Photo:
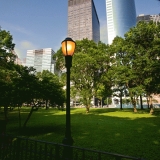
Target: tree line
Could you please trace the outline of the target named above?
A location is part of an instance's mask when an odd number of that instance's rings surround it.
[[[117,92],[120,98],[121,106],[122,110],[122,94],[126,91],[130,99],[130,101],[133,106],[135,112],[137,111],[136,107],[137,103],[137,98],[140,97],[141,103],[141,108],[143,108],[142,101],[142,97],[145,96],[147,97],[147,101],[150,109],[150,113],[153,113],[152,94],[160,94],[160,59],[160,23],[155,23],[151,21],[148,23],[144,22],[140,22],[134,27],[129,30],[124,36],[124,38],[120,37],[115,37],[111,45],[107,45],[101,42],[96,44],[94,41],[86,39],[81,40],[76,42],[76,48],[75,53],[73,57],[71,72],[71,82],[73,85],[71,89],[73,97],[75,96],[79,96],[81,101],[86,107],[88,113],[91,105],[91,100],[93,97],[97,97],[101,99],[113,95]],[[58,70],[63,71],[65,67],[63,54],[60,48],[53,57],[56,61],[56,66]],[[62,74],[61,78],[64,79],[65,75]]]
[[[74,97],[79,96],[81,101],[85,106],[88,113],[91,106],[91,101],[94,96],[102,100],[115,94],[120,97],[121,107],[122,110],[122,93],[127,92],[135,112],[137,111],[136,107],[137,103],[137,97],[140,97],[141,101],[144,94],[147,98],[147,101],[150,108],[150,112],[153,113],[152,94],[160,94],[160,71],[159,73],[160,65],[159,61],[160,53],[160,24],[152,22],[147,23],[145,22],[139,22],[136,26],[130,29],[124,36],[124,38],[120,37],[116,37],[111,45],[107,45],[104,43],[100,42],[96,44],[94,41],[86,39],[76,41],[76,48],[72,63],[71,74],[71,96]],[[36,106],[41,104],[42,100],[44,102],[47,110],[49,103],[58,106],[62,106],[65,101],[65,92],[62,88],[65,84],[65,74],[63,74],[65,66],[64,61],[64,57],[60,48],[53,57],[56,61],[56,68],[63,73],[60,78],[48,71],[44,71],[40,73],[35,74],[36,70],[32,67],[22,66],[14,63],[16,56],[12,52],[15,46],[11,33],[1,29],[0,34],[0,106],[4,106],[5,119],[7,119],[7,113],[10,106],[14,107],[16,106],[20,107],[25,103],[32,104],[31,114]]]
[[[18,107],[19,109],[19,113],[20,113],[20,108],[24,103],[32,105],[30,113],[24,125],[25,126],[31,115],[34,110],[43,103],[45,102],[45,106],[47,110],[48,109],[48,105],[59,106],[63,107],[63,103],[65,102],[65,93],[63,89],[63,85],[59,80],[58,76],[53,74],[50,72],[46,70],[41,73],[36,73],[36,70],[32,67],[28,67],[16,64],[15,65],[16,55],[13,54],[13,52],[15,45],[12,41],[13,41],[12,34],[11,36],[10,32],[4,30],[0,30],[0,106],[3,106],[4,110],[4,116],[6,121],[8,119],[7,115],[9,107]],[[20,114],[19,114],[19,118],[20,118]]]

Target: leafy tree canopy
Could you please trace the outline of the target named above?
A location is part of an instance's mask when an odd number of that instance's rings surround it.
[[[108,51],[108,46],[100,41],[97,45],[94,41],[86,39],[76,41],[76,48],[75,53],[73,57],[72,63],[71,74],[71,81],[73,85],[79,94],[78,95],[80,96],[83,103],[86,107],[88,112],[89,111],[91,100],[96,94],[97,91],[100,86],[100,83],[104,83],[105,85],[104,84],[105,88],[109,83],[105,83],[110,80],[107,76],[106,72],[108,72],[112,60],[111,55]],[[56,64],[57,68],[63,70],[65,65],[64,64],[64,57],[63,57],[61,49],[60,48],[54,56],[54,60],[55,58],[57,60]]]

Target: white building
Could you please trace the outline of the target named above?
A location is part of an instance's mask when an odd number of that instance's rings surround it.
[[[107,24],[108,40],[108,44],[111,44],[113,40],[116,36],[123,37],[124,37],[124,34],[132,27],[136,25],[136,13],[135,4],[134,0],[106,0],[106,4],[107,20]]]
[[[44,48],[46,49],[34,50],[27,50],[26,65],[26,66],[31,67],[31,66],[35,68],[37,72],[42,72],[43,70],[47,70],[53,73],[55,73],[55,64],[52,58],[54,53],[56,53],[51,49],[53,48]]]

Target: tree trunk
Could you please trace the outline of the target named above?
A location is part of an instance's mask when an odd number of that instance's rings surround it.
[[[8,120],[8,106],[6,105],[4,105],[4,118],[7,123]]]
[[[149,96],[149,102],[150,110],[150,114],[153,114],[154,110],[153,109],[152,96]]]
[[[46,111],[48,108],[48,100],[46,100]]]
[[[86,113],[89,113],[89,110],[90,106],[88,106],[90,105],[86,106]]]
[[[135,98],[131,97],[132,104],[134,109],[134,112],[137,112],[136,106],[136,102]]]
[[[122,93],[121,91],[120,100],[120,108],[122,111]]]
[[[134,105],[134,112],[136,113],[137,112],[136,105]]]
[[[103,103],[102,105],[103,101],[103,98],[101,98],[101,108],[103,108]]]
[[[109,107],[108,100],[108,96],[107,99],[107,107]]]
[[[27,123],[29,120],[34,110],[34,107],[36,107],[35,103],[33,107],[32,105],[32,107],[29,114],[28,115],[28,116],[25,122],[24,123],[23,128],[26,128]]]
[[[142,110],[143,108],[143,106],[142,95],[140,95],[140,104]]]
[[[149,103],[149,96],[147,96],[147,100],[148,110],[150,108]]]
[[[19,129],[21,129],[21,116],[20,111],[20,107],[18,105],[18,110],[19,122]]]

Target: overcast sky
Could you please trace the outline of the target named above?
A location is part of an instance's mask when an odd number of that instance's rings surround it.
[[[55,51],[61,47],[61,41],[65,39],[67,35],[67,10],[68,0],[0,0],[0,26],[5,30],[10,31],[11,35],[13,35],[13,42],[16,44],[15,49],[16,52],[20,58],[25,58],[27,50],[31,49],[52,48]],[[142,14],[160,14],[160,2],[157,0],[135,0],[136,7],[136,11],[137,15]],[[100,22],[101,32],[101,41],[106,43],[106,28],[107,24],[106,19],[106,6],[105,0],[94,0],[95,5]]]

